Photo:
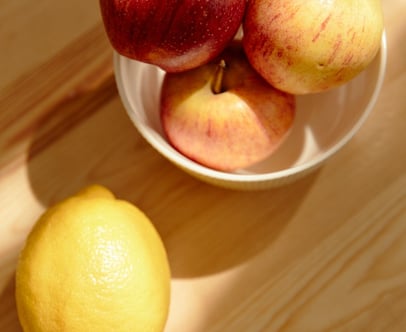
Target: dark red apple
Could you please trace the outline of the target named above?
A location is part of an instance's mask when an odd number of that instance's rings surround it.
[[[156,65],[169,72],[181,72],[202,65],[219,55],[236,33],[242,21],[246,5],[246,0],[173,0],[169,1],[157,0],[100,0],[100,8],[106,32],[113,47],[118,53],[133,59]]]
[[[246,58],[240,43],[236,44],[232,43],[218,59],[203,66],[181,73],[166,73],[161,91],[161,122],[169,141],[176,149],[187,157],[205,166],[222,171],[232,171],[250,166],[266,158],[278,148],[290,132],[294,120],[295,110],[295,96],[278,90],[270,85],[251,67]]]

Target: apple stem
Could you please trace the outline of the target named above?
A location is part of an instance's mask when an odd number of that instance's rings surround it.
[[[223,59],[221,59],[217,66],[211,86],[212,91],[214,94],[218,94],[222,92],[223,90],[223,79],[225,71],[226,65],[225,60]]]

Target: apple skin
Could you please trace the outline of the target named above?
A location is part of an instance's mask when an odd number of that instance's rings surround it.
[[[233,171],[250,166],[270,156],[280,145],[288,135],[293,124],[295,115],[295,96],[278,90],[269,85],[259,74],[252,69],[245,56],[240,43],[232,43],[219,58],[201,67],[180,73],[166,73],[161,89],[160,112],[162,126],[169,142],[180,152],[187,157],[205,166],[222,171]],[[223,90],[219,93],[214,93],[212,89],[212,81],[220,60],[224,58],[226,65],[222,82]]]
[[[252,66],[271,84],[281,90],[296,94],[304,94],[321,92],[338,86],[347,82],[363,71],[374,58],[379,49],[383,30],[383,18],[380,0],[250,0],[248,4],[243,24],[243,45],[248,58]]]
[[[120,54],[132,59],[156,65],[168,72],[178,72],[197,67],[209,61],[219,55],[222,51],[233,38],[241,24],[246,6],[246,0],[186,0],[182,1],[176,0],[167,1],[157,0],[100,0],[100,8],[106,33],[114,49]]]

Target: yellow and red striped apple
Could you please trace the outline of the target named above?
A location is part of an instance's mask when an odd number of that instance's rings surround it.
[[[258,73],[253,70],[247,60],[240,44],[231,44],[219,58],[203,66],[181,73],[166,73],[162,87],[161,96],[161,122],[169,142],[180,152],[187,157],[205,166],[222,171],[232,171],[250,166],[264,159],[273,153],[288,135],[294,121],[295,111],[295,96],[278,90],[267,83]]]
[[[249,0],[243,24],[243,45],[248,58],[252,66],[271,84],[277,88],[295,94],[303,94],[321,92],[344,84],[364,70],[374,58],[380,46],[383,29],[383,18],[380,0]]]

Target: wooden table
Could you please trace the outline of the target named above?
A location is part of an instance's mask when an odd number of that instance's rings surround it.
[[[240,192],[217,188],[203,183],[182,172],[154,151],[140,136],[127,117],[116,90],[112,69],[112,50],[103,31],[97,0],[43,1],[19,0],[0,3],[0,280],[0,331],[21,331],[15,309],[13,277],[18,253],[30,228],[44,209],[87,184],[100,183],[110,188],[119,197],[133,202],[146,212],[154,222],[166,245],[171,265],[173,294],[167,332],[254,331],[406,331],[406,19],[406,2],[402,0],[383,0],[389,51],[387,72],[382,92],[373,112],[355,138],[323,167],[305,178],[280,188],[256,192]]]

